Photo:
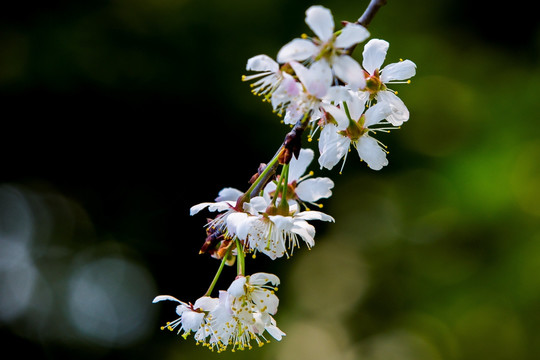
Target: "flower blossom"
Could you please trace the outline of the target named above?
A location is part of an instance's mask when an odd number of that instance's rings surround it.
[[[273,260],[285,256],[290,257],[293,253],[295,247],[299,247],[300,243],[300,239],[310,248],[314,246],[315,227],[307,222],[310,220],[335,221],[332,217],[324,213],[317,211],[298,211],[298,207],[295,203],[290,209],[290,213],[285,215],[279,214],[270,214],[261,211],[258,215],[246,216],[237,228],[237,237],[246,244],[246,251],[260,252],[268,256]],[[262,197],[258,201],[269,201]],[[270,203],[267,203],[266,209],[270,208]]]
[[[375,98],[378,103],[387,103],[393,112],[386,119],[395,126],[398,126],[409,119],[409,112],[402,100],[398,97],[394,91],[388,89],[387,85],[400,83],[413,77],[416,73],[416,64],[410,60],[405,60],[387,65],[383,68],[381,68],[386,56],[389,46],[388,41],[377,39],[372,39],[364,46],[362,65],[366,73],[366,90],[370,95],[371,98]]]
[[[204,296],[198,299],[193,305],[185,303],[172,296],[166,295],[161,295],[154,298],[153,303],[155,303],[166,300],[178,302],[179,304],[176,309],[179,318],[171,322],[167,322],[167,324],[161,328],[162,330],[167,329],[172,331],[179,327],[178,334],[183,332],[182,336],[186,339],[192,332],[196,332],[194,336],[197,341],[202,341],[212,334],[210,323],[211,318],[208,314],[218,306],[218,300],[207,296]]]
[[[277,60],[280,63],[285,63],[293,61],[302,61],[310,58],[315,63],[322,61],[324,66],[331,68],[335,76],[344,82],[349,84],[353,89],[363,88],[365,85],[365,81],[361,67],[348,53],[349,48],[365,40],[369,37],[369,33],[365,27],[355,23],[347,23],[343,29],[338,33],[334,33],[334,21],[331,11],[323,6],[318,5],[307,8],[305,22],[317,36],[311,39],[303,38],[297,38],[282,47],[278,53]]]
[[[349,107],[345,102],[342,107],[332,113],[335,118],[340,117],[348,117],[351,125],[344,131],[340,131],[335,125],[331,124],[326,125],[321,132],[319,143],[319,149],[320,153],[319,162],[322,168],[332,169],[342,158],[346,158],[348,152],[351,144],[355,147],[361,160],[364,160],[371,169],[378,170],[387,165],[388,161],[386,157],[387,152],[384,146],[377,140],[370,136],[370,133],[374,133],[377,131],[386,131],[395,127],[386,127],[386,125],[391,125],[384,120],[393,112],[387,103],[378,103],[370,107],[364,112],[364,105],[360,102],[352,102]]]

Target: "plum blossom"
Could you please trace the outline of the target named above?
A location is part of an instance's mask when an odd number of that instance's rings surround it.
[[[294,205],[290,207],[290,213],[286,215],[276,214],[272,215],[265,212],[257,215],[247,217],[237,228],[237,235],[239,239],[243,240],[246,245],[247,251],[260,252],[268,256],[273,260],[284,256],[291,257],[295,247],[300,247],[300,239],[310,248],[314,246],[315,227],[307,222],[310,220],[335,221],[332,217],[322,212],[316,211],[298,211],[298,206]]]
[[[344,131],[340,131],[335,125],[331,124],[326,125],[321,132],[319,143],[319,149],[320,153],[319,162],[322,168],[332,169],[342,158],[346,158],[348,152],[351,144],[355,147],[361,160],[364,160],[371,169],[380,170],[389,163],[386,157],[387,152],[384,146],[369,134],[378,131],[387,131],[395,127],[386,127],[391,124],[384,121],[392,112],[390,106],[384,102],[373,105],[364,112],[364,106],[359,102],[353,102],[350,107],[346,103],[331,115],[335,117],[350,117],[350,126]]]
[[[334,33],[334,21],[331,11],[323,6],[318,5],[316,6],[311,6],[306,12],[305,22],[317,36],[311,39],[303,38],[297,38],[282,47],[278,53],[277,60],[280,63],[285,63],[293,61],[301,61],[310,59],[316,63],[323,60],[323,66],[331,68],[335,76],[344,82],[349,84],[353,89],[363,88],[365,83],[363,72],[360,66],[348,53],[349,48],[365,40],[369,37],[369,33],[365,27],[355,23],[347,23],[343,29],[338,33]]]
[[[402,100],[398,97],[394,91],[388,89],[387,85],[391,84],[402,83],[412,77],[416,74],[416,64],[410,60],[403,60],[397,63],[393,63],[381,68],[386,57],[389,46],[388,41],[377,39],[372,39],[364,46],[362,65],[366,73],[366,90],[370,95],[371,98],[375,98],[378,103],[386,103],[391,108],[392,112],[386,119],[395,126],[399,126],[409,119],[409,112]]]
[[[209,316],[211,319],[210,326],[213,332],[207,343],[203,344],[211,348],[215,348],[220,352],[226,350],[230,346],[233,351],[238,350],[251,349],[253,341],[260,346],[269,341],[264,335],[265,331],[279,342],[285,334],[278,328],[275,320],[272,316],[277,312],[279,301],[275,293],[279,284],[279,278],[273,274],[263,273],[256,273],[249,276],[238,276],[232,283],[226,291],[219,291],[219,301]]]
[[[208,314],[218,306],[218,300],[207,296],[200,297],[194,304],[187,304],[170,295],[161,295],[154,298],[153,303],[155,303],[166,300],[178,302],[179,304],[176,308],[176,312],[180,318],[168,323],[160,329],[167,329],[171,331],[175,330],[178,326],[178,335],[183,331],[182,337],[187,338],[192,332],[196,332],[194,336],[197,341],[202,341],[212,334],[210,323],[211,318]]]

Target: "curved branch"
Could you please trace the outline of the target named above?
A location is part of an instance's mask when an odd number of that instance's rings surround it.
[[[371,0],[366,9],[362,15],[358,20],[356,23],[363,26],[367,28],[371,22],[378,10],[387,3],[387,0]]]

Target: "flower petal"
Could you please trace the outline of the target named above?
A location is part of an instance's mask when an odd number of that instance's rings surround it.
[[[396,95],[390,91],[380,91],[377,95],[377,99],[378,103],[385,103],[389,105],[392,111],[391,115],[387,116],[387,120],[395,126],[399,126],[409,119],[409,112],[406,106],[402,100]]]
[[[233,188],[228,187],[230,188],[225,188],[221,190],[218,194],[218,196],[215,200],[216,202],[225,201],[236,201],[239,197],[243,195],[243,194],[240,190]]]
[[[336,76],[337,77],[344,82],[347,83],[352,90],[356,90],[364,88],[366,84],[364,72],[358,62],[351,57],[347,55],[340,56],[333,57],[333,69]]]
[[[334,28],[334,22],[332,14],[330,10],[320,5],[316,5],[312,6],[306,10],[306,16],[305,20],[306,24],[310,27],[320,40],[324,42],[328,41],[333,36]]]
[[[352,23],[348,23],[342,30],[340,35],[336,39],[333,45],[337,48],[348,48],[363,41],[367,39],[370,35],[369,31],[363,26],[358,24]]]
[[[322,212],[317,211],[313,211],[309,210],[311,211],[305,211],[300,213],[295,216],[295,218],[303,220],[317,220],[324,221],[335,222],[334,218]]]
[[[379,170],[388,164],[388,160],[386,158],[386,153],[380,146],[376,140],[368,136],[362,136],[357,143],[357,150],[359,155],[361,159],[365,161],[370,168],[374,170]]]
[[[412,77],[416,74],[416,64],[410,60],[406,60],[390,64],[384,67],[381,71],[381,82],[386,83],[393,80],[404,80],[408,79]]]
[[[263,55],[258,55],[251,58],[247,60],[246,70],[251,71],[268,71],[275,72],[279,71],[279,64],[269,56],[262,54]]]
[[[227,291],[229,294],[235,297],[239,297],[243,295],[245,295],[245,288],[244,286],[246,282],[246,277],[242,276],[240,276],[232,282]]]
[[[327,198],[331,196],[332,192],[331,190],[334,186],[334,182],[329,178],[325,177],[323,178],[319,178],[307,179],[299,183],[296,189],[296,193],[300,200],[307,202],[314,202],[322,198]]]
[[[197,299],[193,305],[194,310],[195,309],[200,309],[204,311],[210,311],[214,310],[217,306],[219,302],[218,298],[213,298],[208,296],[204,296],[198,299]]]
[[[319,149],[320,155],[318,161],[321,167],[322,168],[326,168],[330,170],[344,157],[348,150],[350,145],[350,138],[340,135],[337,131],[339,130],[333,125],[326,125],[321,132],[319,140]]]
[[[250,284],[259,285],[263,285],[269,283],[276,286],[280,284],[280,280],[276,275],[268,273],[261,272],[257,273],[256,273],[249,276],[249,282]]]
[[[158,295],[160,296],[156,296],[153,300],[152,303],[156,303],[158,302],[167,300],[179,302],[179,303],[184,304],[183,302],[172,296],[166,295]]]
[[[300,151],[298,158],[293,157],[290,162],[288,178],[289,183],[296,181],[306,172],[307,168],[312,161],[314,157],[314,153],[312,149],[304,149],[303,147]]]
[[[193,331],[198,331],[201,325],[205,315],[203,312],[197,312],[189,310],[188,311],[184,311],[182,314],[182,330],[183,328],[186,332],[190,330]]]
[[[349,119],[343,109],[333,105],[329,104],[322,104],[322,106],[326,112],[328,112],[333,118],[336,121],[335,128],[336,131],[346,130],[349,125]],[[322,132],[321,135],[322,137]]]
[[[363,53],[363,59],[362,66],[368,73],[372,75],[376,69],[380,69],[383,63],[387,53],[389,47],[389,43],[387,41],[378,39],[372,39],[365,45]]]
[[[323,59],[312,64],[310,68],[307,68],[303,65],[297,62],[291,62],[290,64],[301,82],[305,87],[308,93],[320,99],[325,96],[332,83],[333,78],[332,71],[328,63]]]
[[[277,55],[277,61],[280,63],[286,63],[292,61],[302,61],[307,59],[317,54],[319,50],[315,44],[309,40],[305,39],[296,38],[291,41],[283,46],[279,51]]]
[[[392,114],[392,110],[389,104],[384,102],[380,102],[368,108],[365,113],[365,120],[364,127],[368,127],[377,123],[385,119]]]
[[[284,332],[279,329],[276,325],[272,324],[266,326],[265,329],[272,337],[278,341],[281,341],[282,337],[286,335]]]

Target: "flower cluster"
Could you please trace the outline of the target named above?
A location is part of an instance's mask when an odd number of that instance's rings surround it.
[[[250,276],[238,276],[226,291],[219,291],[219,298],[204,296],[200,298],[193,304],[187,304],[169,295],[156,296],[154,303],[166,300],[174,301],[179,303],[176,309],[179,318],[167,324],[161,328],[174,331],[178,328],[177,332],[186,338],[193,332],[196,342],[218,352],[229,349],[236,350],[252,349],[252,341],[261,347],[267,340],[264,334],[266,332],[279,341],[284,334],[276,325],[272,315],[276,313],[279,301],[275,293],[279,284],[279,278],[275,275],[264,273],[257,273]]]
[[[322,168],[332,169],[340,160],[346,158],[351,145],[355,147],[360,157],[371,169],[379,170],[388,164],[386,147],[372,136],[378,131],[385,132],[400,127],[409,117],[409,111],[403,102],[389,86],[399,83],[408,83],[416,71],[416,66],[411,60],[403,60],[382,67],[390,44],[381,39],[373,39],[365,44],[361,65],[350,56],[350,49],[369,38],[369,32],[361,25],[349,22],[339,32],[334,32],[334,23],[331,11],[321,6],[312,6],[306,12],[306,22],[316,35],[312,37],[305,35],[284,45],[278,53],[276,61],[266,55],[258,55],[248,60],[246,69],[259,73],[243,77],[243,81],[258,80],[251,84],[253,93],[264,96],[285,123],[292,125],[304,120],[312,130],[310,137],[320,128],[319,147],[319,163]]]
[[[331,196],[334,183],[329,177],[314,177],[312,171],[306,172],[315,157],[314,150],[301,147],[301,135],[308,129],[308,142],[318,133],[319,168],[331,169],[343,159],[343,165],[352,145],[371,169],[379,170],[388,164],[386,147],[373,136],[377,131],[386,132],[399,127],[409,119],[409,110],[389,86],[399,83],[408,83],[416,71],[416,66],[410,59],[383,66],[389,45],[385,40],[371,39],[364,46],[362,63],[357,62],[351,55],[352,49],[369,38],[370,34],[360,22],[346,23],[341,30],[335,31],[331,11],[321,6],[312,6],[306,12],[305,21],[314,33],[312,37],[305,35],[291,41],[280,49],[275,60],[264,54],[248,59],[247,70],[257,73],[243,77],[243,81],[251,81],[252,92],[271,104],[273,111],[283,118],[283,122],[293,127],[274,157],[251,177],[247,192],[230,187],[222,189],[213,202],[202,202],[191,207],[190,214],[195,215],[205,210],[216,214],[206,222],[206,237],[200,251],[222,261],[208,291],[193,304],[183,302],[169,295],[156,296],[154,303],[166,300],[177,302],[176,311],[179,317],[162,328],[176,331],[186,339],[192,333],[197,343],[217,351],[250,349],[255,345],[262,346],[271,337],[280,341],[285,334],[277,326],[274,316],[277,312],[279,301],[275,293],[280,282],[276,275],[265,273],[245,274],[245,255],[250,254],[254,259],[258,253],[273,259],[288,258],[302,245],[309,249],[315,245],[315,226],[309,222],[316,220],[334,222],[334,217],[310,207],[322,208],[320,201]],[[220,290],[217,299],[211,295],[225,265],[233,266],[236,262],[238,274],[227,290]]]

